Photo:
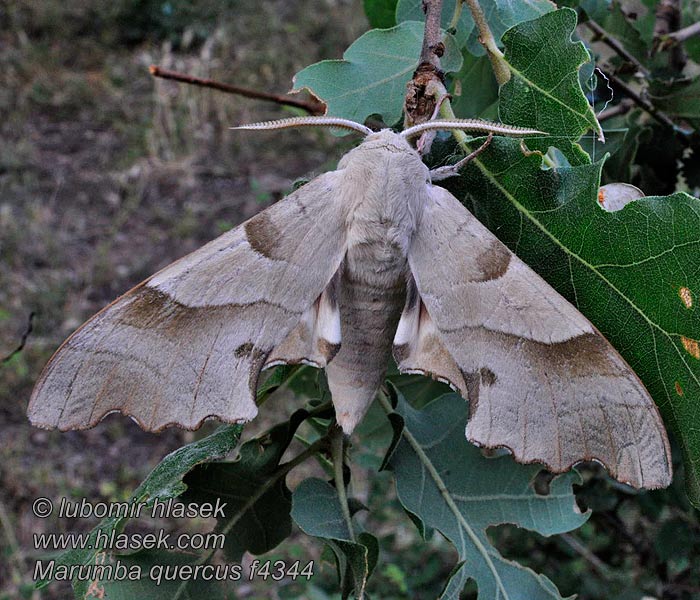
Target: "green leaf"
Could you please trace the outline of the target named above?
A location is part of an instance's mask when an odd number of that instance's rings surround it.
[[[690,119],[700,119],[700,77],[696,77],[695,79],[669,84],[657,81],[653,82],[650,91],[650,97],[655,107],[674,117],[682,117]]]
[[[525,22],[535,19],[553,11],[556,7],[554,3],[547,0],[529,0],[525,2],[513,2],[506,0],[480,0],[480,4],[492,32],[497,42],[500,40],[502,44],[506,45],[505,32],[513,27]],[[476,27],[471,31],[468,43],[468,48],[474,55],[482,55],[486,52],[479,40],[479,33]]]
[[[364,11],[372,28],[389,28],[396,25],[395,15],[397,0],[363,0]]]
[[[156,499],[163,501],[177,497],[187,488],[182,480],[186,473],[196,465],[217,456],[223,456],[232,450],[237,444],[243,429],[243,425],[229,425],[221,427],[208,437],[184,446],[166,456],[153,470],[132,495],[128,503],[143,504],[142,514],[146,514]],[[98,554],[102,554],[102,548],[85,548],[68,550],[55,559],[57,565],[93,565]],[[125,517],[108,517],[90,532],[88,546],[97,546],[96,539],[100,532],[108,537],[112,531],[120,532],[129,519]],[[77,598],[87,598],[89,582],[74,580],[74,590]],[[48,585],[47,580],[37,582],[38,587]]]
[[[371,30],[356,40],[345,52],[342,60],[327,60],[311,65],[294,76],[294,90],[306,89],[327,104],[327,114],[353,120],[361,123],[374,114],[381,115],[386,123],[393,124],[401,118],[406,85],[418,64],[423,34],[423,24],[415,22],[407,22],[386,30]],[[446,50],[441,63],[442,68],[446,73],[460,70],[462,58],[454,38],[448,34],[445,39]]]
[[[425,15],[422,5],[422,0],[398,0],[396,8],[396,22],[400,23],[408,21],[418,21],[422,24],[425,20]],[[460,47],[465,47],[470,34],[474,28],[474,22],[469,11],[465,6],[461,12],[454,34],[456,41]],[[457,0],[445,0],[442,5],[441,18],[441,28],[446,29],[450,26],[455,10]]]
[[[376,565],[378,554],[378,543],[375,537],[365,532],[357,536],[357,540],[353,541],[342,511],[340,501],[334,487],[321,479],[311,478],[305,480],[294,490],[292,500],[292,517],[299,527],[306,533],[320,538],[330,547],[334,554],[341,584],[342,597],[346,599],[354,589],[356,598],[362,598],[365,591],[367,580]]]
[[[700,431],[697,427],[697,400],[700,396],[700,311],[697,307],[700,291],[700,271],[697,267],[700,244],[700,201],[681,192],[667,197],[648,197],[632,202],[619,212],[606,212],[598,206],[597,199],[602,163],[542,171],[538,155],[524,156],[516,141],[500,139],[465,169],[459,182],[448,182],[452,190],[483,223],[582,312],[610,340],[642,380],[660,408],[665,421],[679,439],[684,455],[688,493],[695,504],[700,503]]]
[[[285,476],[279,476],[278,469],[281,460],[291,441],[298,426],[307,415],[306,411],[297,411],[288,421],[272,428],[262,439],[256,438],[246,443],[241,447],[238,458],[233,462],[216,462],[197,466],[186,475],[184,482],[187,486],[187,492],[181,497],[184,502],[200,504],[205,503],[213,504],[218,500],[225,502],[225,517],[218,519],[216,531],[227,533],[224,548],[227,559],[233,562],[240,562],[245,551],[258,555],[273,549],[291,533],[291,494],[286,485]]]
[[[452,393],[441,396],[422,410],[413,409],[397,391],[395,412],[403,419],[396,427],[395,444],[389,455],[388,464],[395,475],[398,497],[405,508],[423,521],[425,525],[438,529],[457,549],[461,563],[453,572],[440,598],[457,598],[469,578],[476,579],[480,598],[526,599],[530,600],[560,598],[556,588],[547,578],[502,557],[486,536],[487,527],[509,522],[546,535],[569,531],[582,525],[588,518],[577,509],[571,485],[579,481],[578,473],[572,472],[555,478],[551,483],[549,495],[538,495],[531,483],[542,467],[517,465],[510,457],[485,458],[480,450],[467,441],[464,434],[468,411],[466,402],[457,394]]]
[[[310,478],[303,481],[295,490],[293,494],[293,503],[292,516],[297,525],[306,533],[317,537],[348,541],[351,541],[351,535],[344,518],[339,499],[334,487],[325,481],[315,478]]]
[[[589,158],[575,141],[590,128],[599,133],[600,127],[594,113],[582,91],[578,75],[579,68],[591,59],[582,43],[570,41],[576,26],[576,13],[570,9],[561,9],[549,13],[535,20],[523,23],[507,31],[503,38],[505,49],[505,60],[511,72],[511,79],[500,89],[500,114],[502,122],[536,128],[551,135],[541,140],[527,139],[528,148],[546,151],[549,145],[558,146],[573,165],[589,162]]]
[[[633,56],[642,62],[646,62],[649,49],[637,28],[634,27],[627,18],[621,7],[619,2],[613,2],[605,18],[598,23],[602,28],[613,37]]]
[[[489,120],[498,120],[498,105],[499,89],[493,73],[491,63],[486,56],[476,57],[466,51],[463,56],[463,65],[459,72],[454,76],[452,108],[458,117],[467,118],[483,118]]]
[[[481,0],[480,4],[490,28],[497,42],[499,42],[504,32],[511,27],[521,22],[536,18],[555,9],[555,5],[547,0],[531,0],[527,2],[511,2],[504,0]],[[485,56],[485,50],[478,39],[479,35],[466,4],[462,9],[456,29],[455,36],[461,48],[466,47],[473,56]],[[422,7],[422,0],[399,0],[396,10],[396,16],[397,22],[412,20],[419,21],[424,21],[425,17]],[[455,10],[456,0],[444,0],[441,16],[441,26],[446,29],[451,23]]]
[[[561,2],[558,4],[568,6],[572,8],[579,6],[583,9],[588,17],[601,23],[608,15],[610,10],[611,0],[568,0],[565,2]]]

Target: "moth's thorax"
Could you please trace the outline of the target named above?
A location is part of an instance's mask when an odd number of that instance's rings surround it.
[[[344,196],[343,200],[349,208],[348,237],[349,250],[355,249],[348,258],[351,264],[353,256],[361,259],[363,264],[372,264],[375,272],[396,275],[403,274],[410,240],[416,228],[421,209],[427,200],[428,169],[422,162],[419,155],[404,138],[389,130],[384,130],[367,137],[362,144],[347,154],[338,164],[346,183],[342,187]]]

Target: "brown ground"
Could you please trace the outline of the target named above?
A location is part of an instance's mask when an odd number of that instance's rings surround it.
[[[45,362],[64,338],[89,316],[148,275],[238,223],[289,190],[294,179],[329,167],[347,144],[323,132],[244,133],[227,130],[232,124],[291,115],[280,107],[150,78],[147,68],[151,63],[262,90],[283,92],[290,88],[292,73],[321,58],[335,58],[367,26],[355,3],[326,0],[241,0],[229,11],[220,8],[206,34],[183,49],[163,40],[143,39],[132,45],[125,43],[97,0],[66,4],[35,0],[21,3],[21,8],[0,1],[0,358],[16,349],[33,311],[33,328],[24,349],[0,366],[0,596],[13,598],[32,581],[28,572],[36,556],[31,534],[38,531],[73,531],[91,526],[93,521],[74,523],[35,519],[30,504],[37,496],[122,500],[167,452],[200,434],[168,431],[161,435],[145,434],[128,420],[114,415],[91,431],[67,433],[39,431],[28,426],[25,413],[31,388]],[[57,586],[40,597],[66,597],[66,589]]]

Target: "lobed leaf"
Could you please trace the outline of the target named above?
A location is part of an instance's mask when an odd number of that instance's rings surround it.
[[[571,41],[577,22],[576,12],[569,9],[561,9],[549,13],[537,19],[520,24],[507,31],[503,38],[505,49],[504,59],[511,73],[511,79],[501,87],[499,112],[502,122],[535,128],[548,133],[549,137],[539,140],[528,140],[528,147],[544,151],[550,146],[558,146],[572,164],[584,164],[590,161],[587,155],[575,141],[590,128],[599,133],[602,131],[593,111],[582,91],[578,76],[579,68],[591,59],[582,43]]]
[[[345,52],[342,60],[328,60],[313,64],[297,73],[294,78],[294,92],[304,88],[327,104],[327,114],[352,120],[362,123],[371,115],[381,115],[387,124],[396,123],[401,117],[406,86],[418,64],[423,34],[423,25],[417,22],[404,22],[390,29],[369,31],[355,41]],[[453,36],[447,35],[445,39],[445,53],[442,58],[442,68],[446,73],[460,70],[462,59],[458,46]]]
[[[464,399],[453,393],[443,395],[421,410],[414,409],[405,401],[401,393],[396,391],[396,412],[401,418],[395,420],[395,440],[386,462],[395,475],[398,497],[404,507],[425,525],[437,529],[456,547],[461,562],[453,572],[440,598],[457,598],[470,577],[476,580],[481,598],[524,599],[530,600],[560,598],[555,586],[547,578],[502,557],[486,536],[487,527],[509,522],[546,535],[569,531],[582,525],[588,518],[577,509],[571,485],[580,480],[574,471],[558,477],[551,482],[549,494],[540,496],[533,487],[533,479],[542,467],[517,465],[510,457],[485,458],[479,449],[467,442],[464,434],[468,410]]]
[[[700,313],[696,308],[700,285],[700,270],[697,259],[700,242],[700,201],[682,193],[633,201],[617,213],[605,212],[597,203],[602,161],[591,166],[580,148],[570,142],[591,127],[597,128],[595,117],[583,95],[575,73],[588,56],[582,46],[569,40],[575,25],[575,12],[564,8],[509,30],[504,37],[505,55],[514,77],[501,88],[499,110],[503,121],[548,131],[556,135],[540,141],[528,140],[528,146],[544,150],[548,144],[559,146],[576,167],[543,170],[539,155],[525,155],[515,140],[495,140],[490,149],[466,167],[460,180],[447,183],[481,221],[593,322],[620,352],[642,380],[660,408],[665,421],[679,439],[686,468],[686,485],[692,502],[700,505],[700,430],[695,426],[700,416]]]

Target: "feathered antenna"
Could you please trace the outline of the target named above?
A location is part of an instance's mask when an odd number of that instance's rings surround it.
[[[298,127],[334,127],[358,132],[366,136],[374,132],[371,129],[359,123],[347,119],[331,117],[314,116],[308,117],[295,117],[271,121],[261,122],[231,127],[231,129],[242,130],[273,130]]]
[[[442,130],[453,130],[455,129],[496,135],[513,136],[538,135],[547,135],[546,133],[539,130],[475,119],[437,119],[415,125],[401,132],[401,136],[408,139],[414,137],[427,131]]]
[[[538,135],[547,135],[546,133],[538,130],[475,119],[436,119],[413,126],[399,133],[402,137],[409,139],[428,131],[456,129],[496,135],[513,136]],[[366,136],[373,133],[373,130],[361,124],[348,119],[334,117],[311,116],[288,118],[242,125],[230,128],[237,130],[274,130],[299,127],[332,127],[355,131]]]

